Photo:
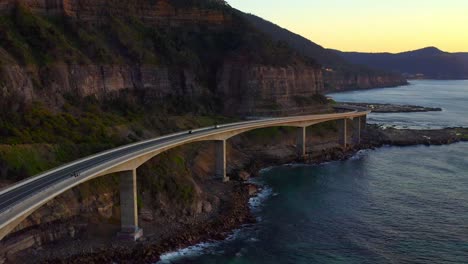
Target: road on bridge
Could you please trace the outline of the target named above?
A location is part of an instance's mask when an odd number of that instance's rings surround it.
[[[298,124],[301,122],[308,122],[308,124],[314,124],[327,121],[336,120],[365,116],[370,112],[353,110],[345,113],[341,113],[275,118],[271,118],[234,123],[181,132],[125,146],[104,152],[76,161],[27,179],[6,188],[0,191],[0,229],[2,229],[12,221],[16,221],[27,214],[28,209],[43,203],[48,198],[42,193],[50,190],[59,185],[65,189],[69,186],[70,188],[97,175],[104,175],[98,173],[99,169],[106,168],[111,168],[117,164],[131,160],[136,158],[143,153],[147,153],[152,151],[165,150],[184,144],[199,141],[208,140],[214,136],[232,133],[235,135],[237,131],[247,131],[259,128],[278,126],[287,126],[291,124]],[[53,198],[60,191],[55,191],[55,195],[48,195]],[[65,181],[68,184],[65,188],[63,185]],[[3,238],[4,234],[0,236],[0,240]]]

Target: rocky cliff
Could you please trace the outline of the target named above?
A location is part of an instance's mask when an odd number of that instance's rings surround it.
[[[188,69],[170,69],[166,66],[148,65],[87,65],[56,63],[46,67],[30,66],[23,66],[16,64],[0,65],[0,77],[2,81],[2,88],[0,95],[5,98],[10,96],[20,98],[23,103],[30,103],[34,101],[42,101],[55,107],[63,105],[63,95],[76,95],[82,97],[87,97],[91,96],[97,98],[116,95],[120,91],[127,90],[142,91],[147,98],[163,98],[171,94],[191,97],[203,94],[203,89],[195,80],[195,74]]]
[[[305,109],[297,102],[298,97],[306,98],[310,98],[323,92],[323,79],[321,70],[313,67],[288,66],[288,67],[253,66],[244,67],[246,65],[226,63],[219,75],[219,90],[226,99],[224,102],[226,109],[233,111],[237,110],[240,114],[264,113],[262,114],[286,113],[293,114]]]
[[[321,65],[257,30],[222,1],[105,0],[0,0],[0,144],[7,146],[0,150],[0,181],[9,184],[63,163],[107,149],[179,130],[212,125],[217,122],[237,120],[240,116],[294,114],[316,112],[328,109],[320,94],[326,90],[327,77],[333,85],[347,87],[357,83],[365,88],[387,82],[386,78],[342,76],[328,78]],[[167,154],[163,154],[139,169],[139,203],[142,220],[147,221],[146,231],[161,225],[160,220],[182,228],[198,214],[203,222],[227,204],[229,187],[220,187],[210,181],[213,168],[213,147],[188,146]],[[38,246],[65,237],[74,237],[100,223],[118,225],[117,180],[111,175],[82,185],[46,205],[28,218],[0,247],[0,259],[32,245]],[[252,161],[272,157],[277,159],[293,157],[295,132],[272,129],[255,132],[253,142],[233,140],[229,149],[230,171],[233,175]],[[283,146],[263,149],[272,138]],[[219,115],[234,115],[234,120],[221,119]],[[249,154],[238,150],[249,147],[254,148]]]
[[[252,28],[221,1],[208,0],[190,4],[180,1],[92,1],[78,0],[50,1],[26,0],[22,1],[2,0],[0,8],[3,17],[0,23],[0,75],[1,97],[10,103],[2,108],[17,108],[35,101],[42,101],[54,109],[64,104],[64,96],[111,98],[123,90],[137,93],[147,99],[162,99],[171,96],[190,98],[211,98],[211,104],[226,106],[220,111],[232,115],[247,115],[263,113],[267,110],[287,110],[298,107],[294,100],[296,96],[308,97],[322,92],[323,82],[320,66],[302,57],[283,45],[276,43]],[[222,104],[216,101],[228,102]]]
[[[44,68],[36,67],[23,67],[17,64],[0,66],[0,77],[2,81],[2,88],[0,96],[8,101],[11,108],[17,109],[22,105],[37,101],[45,102],[49,105],[60,106],[65,102],[63,95],[77,95],[83,97],[91,96],[96,98],[116,96],[119,91],[131,90],[139,92],[147,99],[164,98],[171,95],[193,98],[202,96],[210,91],[197,82],[195,73],[189,69],[171,69],[163,66],[145,65],[141,66],[133,65],[83,65],[58,63]],[[303,108],[297,104],[297,97],[310,97],[324,92],[322,72],[318,68],[299,66],[277,67],[252,65],[247,67],[239,65],[225,64],[218,73],[217,93],[224,102],[224,109],[226,113],[246,115],[272,112],[281,113],[293,112]],[[372,83],[364,83],[367,87],[371,89]]]
[[[403,78],[398,74],[384,73],[372,72],[374,73],[358,72],[353,72],[349,73],[336,71],[331,71],[325,70],[324,74],[325,84],[324,92],[336,92],[361,89],[381,88],[399,86],[408,84],[407,80]]]
[[[180,25],[193,23],[222,24],[226,23],[230,18],[221,11],[201,8],[191,6],[187,7],[183,6],[179,8],[173,5],[170,0],[148,1],[141,0],[133,1],[105,0],[4,0],[0,0],[0,12],[5,13],[11,12],[19,3],[28,8],[35,14],[43,15],[64,16],[86,22],[92,22],[97,23],[102,21],[102,15],[108,13],[115,15],[127,15],[130,13],[142,20],[153,25]]]
[[[342,57],[333,51],[324,48],[308,39],[254,15],[250,14],[246,14],[239,11],[239,13],[255,26],[255,27],[275,40],[284,42],[291,46],[294,50],[303,55],[314,59],[323,66],[323,71],[325,87],[326,92],[332,92],[355,89],[363,89],[383,87],[389,87],[401,85],[407,83],[405,78],[399,74],[395,74],[390,71],[376,71],[375,69],[364,67],[352,60],[348,60]]]

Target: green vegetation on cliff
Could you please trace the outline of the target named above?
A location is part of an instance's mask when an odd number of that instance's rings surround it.
[[[182,25],[168,23],[154,24],[148,23],[138,15],[137,5],[144,3],[157,4],[158,0],[135,1],[108,1],[109,5],[128,11],[124,13],[115,11],[111,8],[105,10],[93,21],[61,15],[44,15],[33,11],[24,4],[17,5],[11,12],[0,15],[0,66],[4,66],[0,70],[0,166],[2,171],[0,179],[10,182],[20,180],[61,164],[110,148],[170,132],[221,123],[233,120],[218,116],[223,111],[223,102],[216,92],[220,70],[227,61],[245,65],[286,66],[303,65],[319,68],[313,59],[300,55],[283,42],[274,40],[257,30],[223,1],[208,0],[200,1],[177,0],[169,2],[175,9],[215,11],[223,15],[224,23],[186,23]],[[115,65],[123,67],[143,67],[148,65],[167,69],[169,93],[162,96],[150,94],[154,91],[125,88],[107,93],[104,97],[84,96],[71,87],[67,90],[63,87],[53,87],[53,80],[63,78],[50,73],[62,64],[67,65]],[[195,193],[194,185],[187,173],[187,165],[183,155],[171,153],[160,156],[169,167],[159,166],[147,168],[158,176],[148,178],[147,185],[156,193],[166,193],[176,200],[188,203],[193,201]],[[16,87],[7,87],[5,80],[19,80],[23,72],[30,80],[35,96],[30,103],[17,96],[28,83],[14,83]],[[86,196],[104,183],[105,179],[83,186],[82,195]],[[135,84],[138,73],[132,69],[129,82],[136,87],[144,87],[144,84]],[[102,67],[94,74],[101,78],[105,73]],[[201,90],[195,95],[190,94],[189,89]],[[277,109],[278,104],[267,102]],[[190,85],[187,78],[194,78]],[[65,67],[64,71],[75,71]],[[22,72],[15,70],[16,65]]]
[[[110,12],[103,14],[98,23],[90,23],[59,16],[41,16],[34,14],[27,8],[22,5],[18,5],[12,14],[0,16],[0,46],[21,63],[44,65],[59,61],[71,63],[91,63],[96,64],[133,63],[174,65],[189,64],[196,66],[202,66],[208,70],[211,63],[239,52],[250,60],[260,64],[279,64],[286,65],[291,63],[295,56],[291,49],[283,44],[274,41],[254,29],[245,21],[229,8],[215,1],[173,1],[175,6],[190,7],[197,6],[201,8],[218,10],[229,14],[231,21],[227,24],[214,29],[208,25],[186,25],[182,27],[170,27],[149,25],[131,13],[125,14],[114,14]]]

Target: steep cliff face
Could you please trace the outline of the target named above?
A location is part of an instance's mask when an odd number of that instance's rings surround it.
[[[18,101],[26,104],[35,101],[41,101],[53,106],[62,106],[64,101],[63,96],[68,95],[99,98],[116,95],[119,91],[126,90],[141,91],[146,98],[162,98],[169,95],[181,95],[189,97],[201,95],[204,90],[195,80],[195,75],[191,70],[177,69],[172,70],[165,66],[147,65],[85,65],[59,63],[42,67],[30,66],[26,67],[16,64],[0,66],[1,89],[0,94],[1,98],[15,97]]]
[[[18,108],[20,104],[26,104],[36,101],[41,101],[51,105],[59,106],[64,104],[63,95],[77,95],[83,97],[93,96],[98,99],[115,95],[120,91],[127,90],[139,91],[148,99],[162,98],[173,95],[187,97],[198,97],[210,92],[196,81],[196,74],[189,69],[185,70],[171,70],[166,67],[150,65],[141,66],[121,65],[87,65],[67,64],[59,63],[44,68],[34,67],[22,67],[18,65],[0,65],[0,77],[2,81],[0,95],[4,98],[12,97],[16,99],[18,103],[14,108]],[[225,64],[218,74],[217,93],[224,101],[224,109],[227,113],[243,115],[266,113],[286,114],[304,110],[296,102],[297,97],[310,97],[324,92],[322,70],[313,67],[301,66],[278,67],[253,65],[246,67],[242,65]],[[369,87],[373,84],[363,84]]]
[[[298,97],[310,98],[323,92],[323,81],[321,69],[305,66],[272,67],[257,65],[252,65],[245,67],[246,65],[226,63],[219,75],[219,91],[226,99],[225,106],[228,111],[235,111],[242,115],[261,113],[266,114],[291,114],[307,110],[297,103]]]
[[[324,71],[326,92],[340,91],[354,89],[362,89],[397,86],[402,84],[406,84],[405,78],[398,74],[393,74],[392,71],[378,71],[361,66],[355,61],[344,58],[335,52],[325,48],[301,36],[261,18],[250,14],[240,13],[257,28],[274,39],[279,41],[283,41],[287,43],[300,54],[313,58],[324,67]]]
[[[362,72],[360,73],[356,72],[352,73],[348,73],[329,71],[324,71],[324,79],[325,85],[324,92],[337,92],[350,90],[363,89],[380,88],[387,87],[391,87],[408,84],[407,80],[400,75],[396,74],[386,73],[371,73],[373,74]]]
[[[154,25],[164,24],[165,25],[180,25],[192,23],[204,23],[221,25],[229,20],[229,16],[218,10],[213,10],[194,7],[196,8],[177,7],[173,6],[169,0],[149,1],[140,0],[134,1],[104,0],[23,0],[19,1],[15,0],[0,0],[0,12],[7,13],[14,9],[18,1],[25,7],[29,8],[33,13],[43,15],[58,15],[89,22],[100,22],[102,18],[102,14],[109,13],[116,15],[121,15],[130,13],[145,21]]]
[[[222,108],[214,110],[233,115],[268,114],[272,112],[299,111],[295,96],[310,97],[322,91],[323,83],[320,67],[309,59],[303,58],[284,45],[276,43],[255,30],[221,1],[208,0],[190,4],[183,1],[124,1],[120,0],[104,1],[69,0],[59,1],[31,0],[16,1],[4,0],[1,5],[0,36],[2,43],[0,49],[0,96],[11,99],[9,105],[1,107],[17,109],[34,101],[41,101],[52,108],[60,108],[66,96],[104,98],[111,98],[124,90],[137,93],[150,103],[151,99],[163,99],[169,96],[188,98],[211,98],[211,105],[218,105]],[[244,58],[240,64],[238,58]]]

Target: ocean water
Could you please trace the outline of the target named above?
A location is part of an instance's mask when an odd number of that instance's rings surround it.
[[[185,250],[164,255],[160,263],[341,263],[468,263],[468,142],[444,146],[387,147],[376,150],[362,151],[350,160],[313,166],[306,165],[282,166],[264,169],[257,181],[264,186],[260,196],[251,200],[251,206],[258,223],[236,230],[226,241],[206,243]],[[468,98],[467,81],[419,81],[410,86],[398,88],[346,93],[340,100],[351,101],[353,97],[372,102],[414,104],[441,107],[445,109],[437,118],[432,115],[420,114],[405,114],[399,118],[393,114],[374,115],[372,120],[388,125],[396,125],[433,128],[448,126],[468,126],[467,116],[462,113],[467,106],[463,98]],[[447,115],[446,110],[459,118],[438,119]],[[422,96],[415,96],[419,88],[429,92]]]
[[[374,123],[386,125],[393,125],[399,128],[426,129],[434,129],[457,126],[464,127],[468,127],[468,80],[452,81],[444,81],[423,80],[419,81],[411,81],[409,85],[396,88],[377,89],[360,91],[354,91],[342,93],[328,94],[337,101],[377,103],[409,104],[430,107],[439,107],[444,110],[441,112],[411,113],[393,113],[389,114],[373,113],[369,116],[369,123]]]

